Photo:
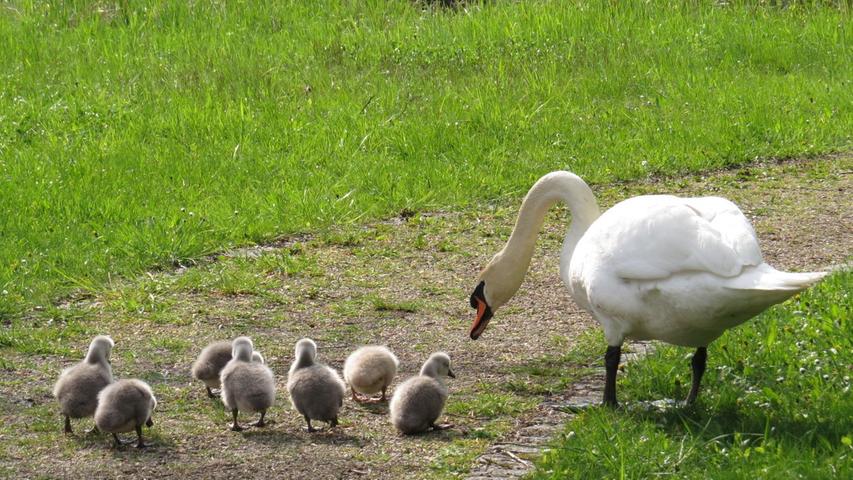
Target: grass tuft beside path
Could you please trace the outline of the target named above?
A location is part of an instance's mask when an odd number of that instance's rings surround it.
[[[516,198],[543,172],[566,167],[595,182],[714,168],[769,157],[804,156],[849,148],[853,121],[853,61],[849,12],[845,7],[718,6],[716,2],[631,3],[539,1],[473,3],[460,10],[424,9],[415,2],[125,2],[34,2],[14,0],[0,8],[0,282],[0,317],[13,318],[33,306],[44,306],[74,288],[96,293],[113,280],[159,265],[167,267],[235,245],[398,213],[467,205],[504,196]]]

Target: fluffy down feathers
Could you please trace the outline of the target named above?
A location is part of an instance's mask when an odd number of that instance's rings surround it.
[[[297,342],[296,353],[296,359],[291,367],[287,384],[287,388],[295,409],[307,419],[309,431],[313,431],[309,420],[317,420],[329,422],[333,427],[337,422],[338,412],[343,403],[345,392],[345,385],[338,373],[334,369],[315,362],[316,356],[316,344],[309,339],[304,339]]]
[[[209,388],[217,388],[221,387],[220,376],[222,370],[232,358],[232,341],[221,341],[219,342],[211,343],[202,350],[192,367],[192,377],[201,381]]]
[[[396,390],[390,404],[391,421],[398,431],[405,434],[413,434],[423,432],[431,428],[438,428],[435,423],[443,411],[448,395],[447,389],[441,381],[444,375],[456,378],[450,368],[450,360],[448,355],[442,352],[433,354],[424,364],[419,375],[411,378],[402,383]]]
[[[390,403],[391,420],[393,424],[401,433],[410,434],[425,432],[433,426],[441,414],[448,397],[447,388],[434,378],[423,376],[415,376],[407,380],[397,387]]]
[[[349,355],[344,365],[343,373],[345,381],[357,392],[365,394],[372,394],[385,391],[392,381],[396,374],[399,363],[397,359],[390,350],[382,346],[366,346],[358,349]]]
[[[221,372],[221,383],[222,387],[221,398],[226,407],[232,410],[236,409],[253,412],[264,412],[273,405],[275,398],[275,381],[273,373],[264,363],[252,361],[253,353],[253,347],[250,340],[244,336],[234,340],[233,357]]]
[[[113,381],[113,377],[109,360],[109,356],[114,343],[108,336],[98,336],[91,342],[86,358],[77,364],[64,370],[61,374],[54,387],[53,394],[59,403],[62,414],[71,418],[79,418],[91,416],[95,413],[98,402],[98,393]],[[70,423],[66,422],[66,431],[70,432]]]
[[[141,380],[133,379],[118,380],[100,392],[98,399],[98,407],[95,413],[95,423],[101,431],[112,433],[130,432],[149,422],[154,409],[156,408],[157,402],[149,385]]]

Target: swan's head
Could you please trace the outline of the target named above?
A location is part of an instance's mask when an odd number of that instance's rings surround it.
[[[87,354],[86,359],[89,363],[95,363],[104,362],[109,363],[109,358],[115,342],[108,336],[99,335],[94,338],[90,344]]]
[[[232,343],[232,357],[241,361],[248,362],[252,362],[253,347],[253,343],[249,337],[242,336],[235,339]]]
[[[476,310],[476,317],[470,329],[470,337],[475,340],[480,337],[495,312],[502,306],[511,299],[518,289],[523,280],[527,265],[517,265],[505,256],[502,251],[495,256],[478,277],[478,283],[470,297],[470,306]]]
[[[470,297],[470,305],[477,311],[475,319],[470,330],[470,338],[476,340],[482,334],[493,315],[492,307],[486,298],[485,287],[485,281],[480,281]]]
[[[428,376],[437,379],[439,379],[445,376],[452,378],[457,378],[451,369],[451,363],[449,355],[444,352],[437,352],[432,354],[422,367],[420,375]]]
[[[265,360],[261,353],[257,351],[252,352],[252,362],[254,363],[265,364]]]
[[[312,362],[316,359],[317,352],[317,348],[316,344],[312,339],[308,338],[303,338],[296,343],[295,350],[295,355],[296,359],[303,360],[303,359]]]

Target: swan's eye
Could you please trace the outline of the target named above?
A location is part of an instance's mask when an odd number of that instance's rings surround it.
[[[477,309],[478,307],[478,300],[479,300],[485,303],[484,288],[485,282],[481,281],[472,294],[470,298],[470,304],[472,308]]]

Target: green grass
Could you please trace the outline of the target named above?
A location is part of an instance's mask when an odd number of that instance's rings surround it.
[[[221,249],[327,226],[519,195],[539,174],[566,167],[595,182],[721,167],[761,157],[811,155],[850,148],[853,63],[849,7],[797,6],[785,9],[751,5],[715,6],[715,2],[638,3],[532,1],[471,3],[459,10],[425,9],[416,2],[159,2],[40,2],[12,0],[0,9],[0,292],[0,317],[17,317],[24,309],[46,304],[75,289],[98,291],[106,282],[154,267],[170,267]],[[358,237],[329,240],[351,245]]]
[[[850,478],[853,474],[853,398],[850,393],[853,358],[853,271],[839,272],[794,300],[770,310],[747,325],[729,332],[709,347],[709,363],[698,405],[692,408],[676,407],[662,412],[628,408],[614,412],[603,408],[592,409],[567,425],[564,436],[539,461],[535,478],[648,478],[652,477],[699,478],[792,478]],[[686,349],[664,346],[637,364],[628,366],[618,386],[620,400],[624,405],[667,397],[684,399],[690,384],[689,355]]]

